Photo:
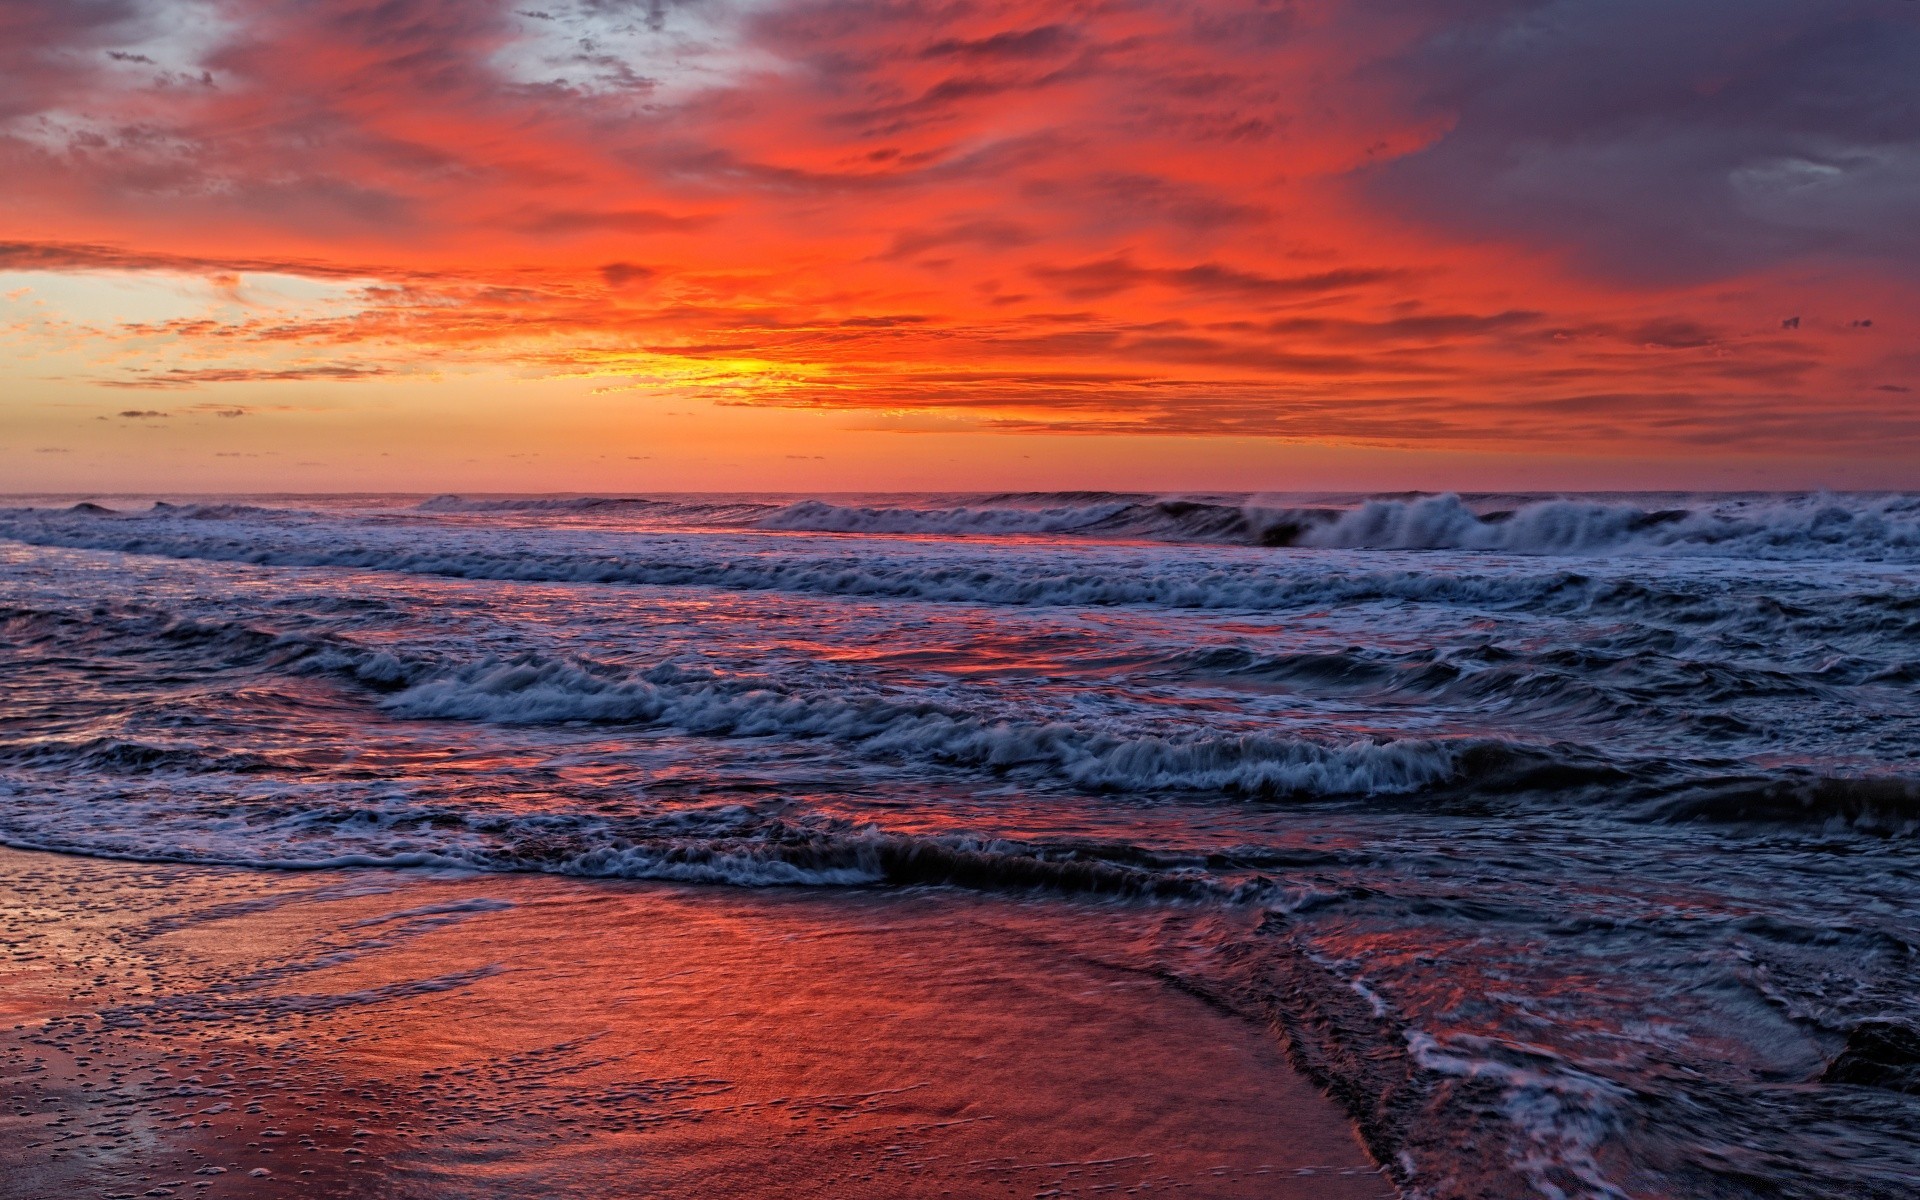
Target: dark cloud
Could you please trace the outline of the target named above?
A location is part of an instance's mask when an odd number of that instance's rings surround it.
[[[1266,332],[1276,334],[1306,335],[1328,340],[1364,344],[1407,341],[1436,341],[1468,339],[1513,332],[1537,327],[1546,315],[1538,311],[1511,310],[1487,315],[1438,313],[1407,316],[1375,321],[1342,320],[1319,317],[1290,317],[1266,322],[1263,327]]]
[[[84,270],[165,271],[198,274],[276,273],[314,278],[385,278],[424,277],[419,273],[367,265],[356,265],[301,258],[199,256],[140,250],[108,244],[44,241],[0,241],[0,269],[61,271]]]
[[[513,227],[533,234],[560,235],[605,232],[629,232],[638,233],[691,230],[710,224],[714,218],[704,215],[681,215],[651,209],[599,210],[528,210],[512,220]]]
[[[654,268],[627,262],[614,262],[605,264],[600,269],[601,278],[611,287],[619,288],[634,283],[643,282],[656,276],[658,272]]]
[[[1293,276],[1274,276],[1213,262],[1173,268],[1140,266],[1125,255],[1072,266],[1035,265],[1030,273],[1075,299],[1099,298],[1142,285],[1150,284],[1187,291],[1278,298],[1321,294],[1377,284],[1406,277],[1406,272],[1398,269],[1350,268]]]
[[[1415,220],[1570,255],[1589,272],[1648,282],[1706,279],[1809,256],[1845,256],[1913,269],[1920,261],[1920,6],[1883,0],[1694,2],[1663,0],[1493,0],[1434,9],[1430,33],[1404,55],[1367,67],[1364,77],[1451,127],[1429,146],[1369,171],[1366,193]]]
[[[928,46],[920,52],[923,58],[951,57],[988,60],[1029,59],[1054,56],[1073,47],[1079,40],[1076,31],[1065,25],[1051,24],[1023,30],[1001,32],[977,39],[945,38]]]
[[[1074,214],[1077,224],[1085,230],[1116,234],[1172,227],[1188,233],[1202,234],[1265,222],[1273,215],[1270,208],[1245,194],[1206,187],[1137,170],[1124,172],[1112,171],[1033,180],[1023,187],[1023,197]]]
[[[901,230],[895,233],[891,244],[883,257],[892,258],[910,257],[928,250],[957,245],[972,245],[1000,248],[1025,246],[1035,240],[1035,235],[1025,227],[1012,221],[993,218],[984,218],[953,222],[934,228]]]
[[[0,5],[0,120],[47,110],[84,95],[95,73],[110,61],[107,54],[152,28],[154,16],[139,0],[8,0]]]

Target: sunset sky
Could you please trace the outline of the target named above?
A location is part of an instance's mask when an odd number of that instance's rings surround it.
[[[1065,3],[910,0],[0,0],[0,490],[504,490],[1920,486],[1920,5],[1907,0],[1178,0]]]

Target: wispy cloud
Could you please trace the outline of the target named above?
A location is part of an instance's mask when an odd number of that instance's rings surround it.
[[[284,368],[172,368],[126,378],[97,379],[98,386],[134,390],[176,390],[197,388],[211,384],[306,382],[320,381],[339,382],[381,377],[392,373],[388,368],[332,365]],[[166,412],[129,410],[120,413],[120,417],[135,418],[167,417]],[[246,416],[246,410],[237,408],[211,409],[217,415],[227,417]]]

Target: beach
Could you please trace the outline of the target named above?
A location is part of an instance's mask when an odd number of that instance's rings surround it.
[[[0,1076],[0,1195],[17,1196],[1069,1196],[1150,1194],[1359,1198],[1394,1196],[1335,1107],[1289,1067],[1269,1029],[1150,974],[1085,952],[1056,918],[1037,922],[1024,903],[946,894],[841,896],[447,872],[279,872],[142,864],[0,850],[0,910],[6,913]],[[1086,942],[1154,936],[1153,914],[1094,907],[1076,915]]]

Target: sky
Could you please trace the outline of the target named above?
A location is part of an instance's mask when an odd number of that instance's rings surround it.
[[[1920,487],[1920,3],[1907,0],[386,0],[0,0],[0,491],[844,490]]]

